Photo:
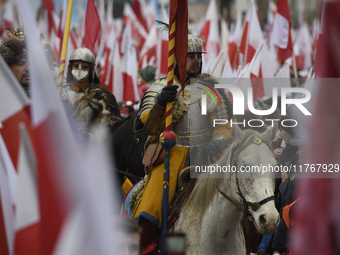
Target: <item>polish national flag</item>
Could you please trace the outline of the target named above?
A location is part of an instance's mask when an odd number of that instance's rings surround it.
[[[55,9],[53,0],[43,0],[42,3],[42,7],[45,9],[47,16],[48,37],[50,38],[52,30],[57,31],[55,21],[53,17],[54,13],[55,13]]]
[[[107,53],[108,55],[107,57],[108,61],[105,66],[105,70],[100,80],[100,84],[107,87],[108,90],[115,95],[117,102],[123,102],[123,93],[124,89],[123,76],[121,66],[121,60],[118,47],[118,42],[114,39],[113,44],[112,42],[113,48],[112,50],[109,49]]]
[[[146,40],[140,53],[140,56],[138,62],[138,68],[141,69],[142,67],[143,60],[146,59],[146,63],[150,63],[150,60],[153,58],[156,63],[157,61],[157,49],[158,33],[156,26],[154,25],[150,30],[149,34]]]
[[[130,23],[131,29],[131,35],[133,39],[135,47],[136,47],[138,53],[140,52],[146,39],[148,35],[148,34],[143,26],[139,21],[137,17],[131,7],[130,4],[126,3],[124,5],[123,15],[124,19],[124,25],[127,26],[129,22]],[[122,49],[121,52],[124,53],[124,45],[121,45]]]
[[[133,47],[131,47],[127,49],[124,57],[125,59],[123,74],[124,92],[123,96],[123,100],[124,102],[131,101],[140,101],[142,95],[139,95],[137,84],[137,81],[138,67],[136,49]]]
[[[0,254],[13,254],[14,246],[15,220],[15,209],[17,201],[17,192],[18,176],[15,169],[1,134],[0,135],[0,202],[1,200],[0,207]]]
[[[36,159],[32,143],[25,126],[21,124],[20,131],[21,137],[19,158],[18,167],[18,180],[17,199],[15,215],[16,215],[14,250],[16,254],[40,254],[40,216],[38,196]]]
[[[200,36],[202,38],[203,44],[203,50],[208,53],[203,55],[205,64],[207,65],[203,65],[203,68],[207,70],[201,70],[204,72],[210,72],[211,67],[213,62],[219,54],[221,46],[220,45],[220,41],[218,29],[218,19],[217,8],[215,0],[211,0],[209,4],[206,15],[205,20],[205,22],[201,31]]]
[[[131,7],[135,14],[137,18],[140,23],[144,28],[146,32],[148,32],[147,17],[145,11],[146,4],[145,0],[134,0],[132,4],[131,3]]]
[[[279,47],[278,52],[278,60],[282,65],[286,59],[292,56],[293,52],[293,47],[291,33],[291,19],[289,7],[288,0],[277,0],[277,11],[274,22],[273,27],[271,38],[271,43]]]
[[[311,59],[312,52],[311,45],[311,39],[307,24],[303,23],[300,27],[299,33],[296,41],[294,45],[294,54],[296,61],[297,69],[300,70],[306,70],[311,67],[312,64]]]
[[[168,39],[169,41],[168,31],[160,31],[159,33],[157,49],[157,67],[155,77],[156,79],[167,76],[168,68]],[[164,6],[163,4],[161,7],[161,21],[166,23],[170,20]]]
[[[277,12],[277,8],[275,4],[274,4],[272,0],[269,0],[268,5],[267,22],[268,29],[267,30],[267,36],[266,36],[269,42],[270,42],[271,37],[271,35],[275,18],[275,16]]]
[[[102,31],[102,27],[101,20],[99,16],[98,11],[94,3],[94,0],[88,0],[87,4],[85,22],[83,45],[89,49],[96,55],[95,48],[95,44],[97,40],[100,40],[99,35],[101,35]]]
[[[274,78],[274,73],[270,59],[269,52],[266,44],[263,42],[256,52],[252,60],[249,65],[249,69],[253,90],[253,94],[254,100],[258,98],[262,98],[264,96],[272,96],[272,87],[273,83],[266,79],[261,78]]]
[[[2,57],[0,55],[0,71],[2,79],[2,93],[0,93],[0,104],[2,109],[0,112],[0,132],[2,135],[14,165],[16,167],[17,163],[19,147],[19,129],[18,127],[20,122],[24,123],[29,127],[31,122],[30,117],[30,102],[28,98],[23,89]]]
[[[230,63],[231,66],[234,71],[240,63],[239,62],[239,50],[238,48],[241,42],[242,34],[242,16],[240,12],[237,13],[236,25],[235,23],[229,38],[229,43],[228,52]]]
[[[249,6],[249,8],[247,14],[246,21],[243,32],[240,48],[240,52],[244,55],[245,59],[245,64],[250,63],[256,51],[264,40],[262,35],[262,31],[260,25],[259,20],[256,9],[255,2],[251,0]]]
[[[306,128],[307,142],[305,146],[305,163],[309,163],[309,165],[316,163],[327,165],[336,165],[340,163],[339,160],[340,151],[339,147],[340,141],[337,128],[340,124],[340,119],[334,116],[340,116],[340,109],[338,96],[340,92],[338,81],[327,78],[340,78],[340,71],[338,45],[334,43],[340,32],[340,1],[324,1],[322,19],[322,28],[318,45],[316,63],[317,63],[315,77],[320,78],[317,90],[314,99],[314,109],[310,122]],[[328,172],[320,174],[316,172],[312,173],[306,173],[313,178],[299,178],[299,193],[296,197],[301,197],[294,210],[295,214],[294,218],[295,220],[294,230],[290,239],[292,252],[297,255],[318,254],[336,254],[339,250],[339,244],[338,240],[339,232],[340,218],[338,212],[339,206],[339,192],[340,182],[335,173]],[[311,214],[305,213],[310,211],[314,212]],[[325,123],[328,125],[322,125],[319,123]]]
[[[30,9],[27,0],[18,0],[20,13],[24,23],[30,28],[30,33],[26,33],[27,50],[30,67],[32,98],[32,124],[34,131],[34,149],[36,153],[37,188],[39,209],[39,238],[38,242],[40,254],[54,254],[62,243],[65,248],[63,254],[108,254],[116,249],[112,244],[113,237],[112,230],[112,209],[114,199],[112,197],[113,191],[108,189],[107,185],[112,180],[108,166],[103,168],[102,159],[95,161],[97,155],[92,150],[91,159],[88,154],[79,152],[80,147],[77,147],[58,92],[54,84],[43,50],[40,46],[39,37],[32,14],[26,10]],[[76,231],[78,239],[84,242],[65,243],[61,242],[64,230],[70,218],[75,220],[70,222],[72,226],[78,218],[72,218],[73,212],[78,212],[79,208],[82,215],[86,216],[82,222],[82,231]],[[79,252],[74,253],[66,248],[74,245],[80,248]],[[27,239],[24,239],[19,248],[29,244]],[[103,154],[103,150],[95,149],[96,153]],[[99,171],[93,171],[97,162]],[[86,156],[83,164],[81,156]],[[25,213],[25,222],[29,215]]]

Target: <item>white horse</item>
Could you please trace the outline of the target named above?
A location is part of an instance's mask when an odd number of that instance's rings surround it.
[[[240,223],[243,213],[247,213],[254,223],[260,234],[268,234],[274,232],[279,222],[279,214],[276,209],[274,203],[274,172],[263,176],[263,172],[259,173],[246,174],[239,171],[232,174],[224,173],[221,179],[221,173],[216,173],[212,174],[208,173],[202,174],[197,180],[195,186],[184,207],[175,226],[175,232],[185,232],[187,243],[187,254],[211,254],[246,255],[246,250],[243,230]],[[275,135],[276,127],[272,128],[261,134],[251,130],[242,131],[236,124],[232,128],[232,134],[234,138],[234,142],[216,164],[220,166],[235,165],[238,170],[253,166],[276,166],[276,161],[270,148],[272,139]],[[240,212],[241,208],[244,212]]]

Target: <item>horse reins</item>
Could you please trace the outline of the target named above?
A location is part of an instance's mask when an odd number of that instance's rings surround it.
[[[240,189],[237,174],[237,170],[236,172],[236,183],[238,191],[237,193],[239,197],[240,201],[243,205],[243,208],[240,206],[223,192],[217,187],[217,188],[221,195],[234,205],[235,205],[237,209],[247,215],[249,219],[253,221],[253,218],[251,213],[250,212],[249,208],[253,210],[253,211],[257,211],[261,205],[262,205],[272,200],[276,200],[274,196],[267,197],[259,202],[254,203],[250,202],[247,202]],[[235,166],[236,164],[236,160],[240,153],[244,148],[244,144],[247,140],[249,136],[253,134],[254,133],[249,133],[245,135],[240,143],[232,149],[231,156],[231,166]],[[256,136],[253,142],[254,143],[258,145],[259,145],[264,141],[257,136]],[[270,146],[265,142],[265,143],[270,149]]]

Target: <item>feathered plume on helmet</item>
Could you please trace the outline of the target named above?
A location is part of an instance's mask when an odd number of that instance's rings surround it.
[[[189,31],[188,36],[188,53],[200,53],[204,54],[207,52],[203,52],[202,40],[199,37],[195,36]],[[156,21],[157,25],[156,27],[161,31],[169,31],[169,25],[161,21],[157,20]]]
[[[16,64],[19,60],[23,58],[27,58],[27,53],[25,47],[24,35],[22,31],[20,29],[16,29],[12,27],[8,27],[10,28],[5,28],[5,29],[7,33],[11,38],[3,42],[0,47],[0,53],[6,62],[9,66]]]

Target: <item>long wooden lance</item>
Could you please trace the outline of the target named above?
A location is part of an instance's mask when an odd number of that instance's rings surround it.
[[[63,80],[64,75],[65,65],[67,50],[69,35],[71,21],[73,5],[74,0],[69,0],[67,11],[67,14],[65,26],[63,40],[61,56],[60,61],[59,74],[57,88],[58,88],[58,92],[61,93],[62,86]]]
[[[170,150],[176,143],[176,135],[172,130],[172,109],[173,103],[169,101],[166,105],[166,109],[165,130],[160,136],[160,142],[165,149],[164,173],[163,182],[163,191],[162,214],[162,231],[161,254],[164,255],[165,253],[165,238],[167,231],[168,213],[169,191],[169,183],[170,161]],[[176,20],[170,25],[169,37],[168,56],[168,66],[167,85],[173,85],[174,75],[175,46],[175,40]]]

